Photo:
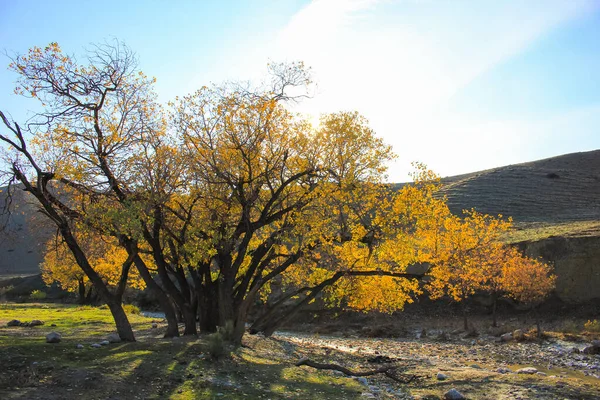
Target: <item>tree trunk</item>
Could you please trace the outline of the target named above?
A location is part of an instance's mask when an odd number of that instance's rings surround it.
[[[185,326],[184,331],[184,335],[197,335],[196,312],[195,308],[186,303],[183,306],[182,313]]]
[[[464,303],[465,300],[464,299],[461,303],[461,307],[463,316],[463,327],[465,331],[469,331],[468,318],[467,312],[467,308],[465,304]]]
[[[167,295],[154,279],[151,275],[142,259],[138,255],[134,260],[134,264],[149,290],[157,299],[167,321],[167,329],[164,335],[165,338],[178,337],[179,333],[177,317],[172,303]]]
[[[203,285],[197,294],[198,298],[198,311],[200,330],[203,333],[212,333],[217,331],[217,327],[219,324],[219,320],[218,307],[214,304],[215,294],[214,288],[210,285]]]
[[[133,332],[127,316],[124,310],[120,301],[113,300],[107,304],[111,312],[114,319],[118,334],[122,341],[133,342],[135,341],[134,333]]]
[[[86,294],[85,285],[83,279],[84,278],[79,278],[78,281],[78,290],[79,300],[79,304],[84,305],[86,300]]]

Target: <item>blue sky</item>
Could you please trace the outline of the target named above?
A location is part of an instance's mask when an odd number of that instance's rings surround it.
[[[142,70],[158,79],[157,91],[162,102],[212,82],[259,78],[267,62],[302,60],[313,69],[318,86],[315,96],[294,108],[315,118],[322,112],[357,109],[369,119],[373,127],[400,154],[397,162],[390,166],[390,181],[406,181],[411,161],[423,161],[443,176],[452,175],[572,152],[600,149],[600,0],[487,1],[483,0],[315,0],[177,1],[36,1],[0,0],[0,47],[10,54],[57,41],[66,53],[79,53],[90,44],[117,37],[137,52]],[[0,67],[0,108],[21,120],[34,105],[11,94],[15,75]],[[7,57],[0,57],[0,64],[8,65]]]

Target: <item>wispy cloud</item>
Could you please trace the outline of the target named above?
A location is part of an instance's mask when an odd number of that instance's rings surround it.
[[[593,10],[599,4],[594,1],[516,1],[512,2],[484,1],[475,2],[343,0],[315,0],[298,12],[277,37],[275,54],[288,59],[301,59],[314,68],[319,86],[319,95],[302,106],[302,111],[310,113],[328,112],[340,109],[357,109],[368,117],[374,126],[407,162],[417,159],[427,161],[434,157],[441,173],[465,172],[487,164],[504,162],[489,157],[465,166],[462,172],[450,154],[474,152],[483,138],[478,129],[487,129],[501,135],[501,130],[510,125],[499,121],[474,121],[467,116],[456,116],[444,111],[454,95],[475,79],[499,64],[524,51],[540,38],[562,24]],[[402,164],[392,168],[392,179],[403,179],[406,166]]]

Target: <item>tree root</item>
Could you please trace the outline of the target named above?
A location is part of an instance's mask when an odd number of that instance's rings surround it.
[[[314,362],[309,359],[303,358],[294,365],[299,366],[307,366],[321,370],[336,370],[348,376],[362,377],[375,375],[378,374],[383,374],[387,377],[399,383],[408,384],[418,377],[415,375],[406,375],[397,373],[398,366],[387,366],[368,371],[353,371],[337,364],[325,364]]]

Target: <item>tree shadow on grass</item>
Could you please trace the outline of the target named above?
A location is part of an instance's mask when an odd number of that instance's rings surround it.
[[[356,381],[295,367],[291,361],[279,360],[274,361],[266,355],[247,348],[238,349],[225,359],[213,361],[203,355],[205,348],[205,338],[147,339],[134,343],[113,344],[97,349],[91,348],[88,342],[83,349],[76,349],[77,340],[68,339],[58,344],[47,344],[38,338],[13,338],[0,344],[0,357],[3,361],[3,377],[0,381],[0,398],[7,399],[176,399],[228,399],[249,398],[346,399],[359,398],[362,390]]]

